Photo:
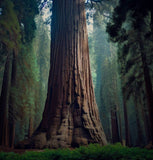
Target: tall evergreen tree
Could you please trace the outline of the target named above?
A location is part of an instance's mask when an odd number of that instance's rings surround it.
[[[152,52],[148,51],[152,48],[150,44],[152,44],[152,34],[150,34],[152,31],[152,10],[150,6],[150,1],[146,1],[142,0],[138,2],[137,0],[131,1],[125,0],[127,1],[120,0],[119,6],[115,10],[112,20],[108,26],[107,30],[109,33],[111,38],[114,42],[118,42],[120,49],[118,53],[119,60],[121,68],[122,82],[123,86],[124,98],[126,99],[131,96],[134,91],[133,88],[139,85],[139,92],[142,93],[145,87],[146,101],[147,101],[150,120],[151,127],[150,128],[152,136],[153,134],[153,121],[152,117],[153,111],[153,98],[152,85],[151,72],[150,68],[153,63],[147,58],[152,56]],[[142,99],[140,94],[136,97]],[[145,44],[149,44],[149,46]],[[153,142],[153,137],[152,140]]]
[[[32,147],[37,148],[52,147],[50,148],[67,147],[76,147],[82,145],[86,145],[90,143],[100,143],[104,145],[107,143],[104,132],[101,125],[95,100],[94,95],[91,76],[90,71],[89,58],[88,43],[86,23],[84,7],[85,0],[78,0],[74,1],[70,0],[58,0],[53,2],[53,11],[52,22],[51,39],[52,37],[51,46],[51,64],[48,87],[48,92],[43,118],[38,128],[33,136],[30,140],[30,144],[27,144],[27,147],[32,145]],[[69,7],[65,8],[66,4]]]

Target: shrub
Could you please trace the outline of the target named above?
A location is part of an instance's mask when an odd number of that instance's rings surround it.
[[[120,144],[118,143],[114,145],[101,146],[97,144],[91,144],[85,147],[86,146],[80,146],[82,147],[73,150],[67,149],[59,149],[55,150],[45,149],[46,150],[40,152],[38,151],[28,151],[23,154],[19,154],[11,152],[10,153],[0,152],[0,160],[153,160],[153,150],[150,150],[138,148],[132,148],[124,147]]]

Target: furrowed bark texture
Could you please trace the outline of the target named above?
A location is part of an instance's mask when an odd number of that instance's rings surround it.
[[[47,147],[51,148],[68,147],[77,147],[81,145],[86,145],[90,143],[99,143],[103,145],[107,143],[103,129],[100,120],[97,106],[95,100],[90,69],[89,58],[88,41],[86,23],[85,13],[84,6],[84,0],[57,0],[53,2],[53,11],[52,26],[51,39],[52,37],[51,46],[51,66],[49,78],[48,88],[48,92],[43,118],[40,125],[31,140],[31,144],[33,148],[42,148]]]

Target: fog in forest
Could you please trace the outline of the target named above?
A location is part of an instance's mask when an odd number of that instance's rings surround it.
[[[88,0],[84,2],[83,0],[58,0],[54,1],[48,0],[2,0],[0,3],[0,152],[4,148],[26,148],[30,149],[59,148],[74,148],[82,146],[86,146],[91,143],[98,143],[102,145],[113,144],[117,143],[123,146],[132,147],[152,148],[153,140],[153,43],[153,8],[150,1],[124,0]]]

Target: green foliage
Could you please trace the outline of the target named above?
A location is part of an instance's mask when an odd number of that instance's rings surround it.
[[[36,27],[34,19],[36,14],[38,14],[38,4],[36,0],[3,0],[5,1],[1,2],[1,6],[0,6],[2,9],[0,17],[0,43],[2,43],[6,45],[8,50],[13,49],[19,49],[19,48],[21,41],[21,35],[22,37],[22,43],[27,43],[32,42],[32,40],[34,37],[34,35]]]
[[[139,0],[141,1],[133,0],[119,0],[119,4],[114,10],[112,18],[107,26],[107,31],[112,41],[117,43],[118,47],[118,59],[120,75],[121,79],[124,102],[127,106],[128,110],[129,126],[130,130],[131,141],[133,144],[135,137],[133,130],[134,127],[132,123],[135,117],[137,120],[137,130],[142,130],[138,132],[138,138],[136,139],[141,139],[142,133],[146,133],[147,135],[147,131],[143,129],[143,122],[139,123],[139,119],[143,119],[145,114],[148,116],[147,109],[144,110],[145,103],[150,99],[152,99],[152,96],[150,96],[147,87],[146,89],[147,84],[152,91],[152,72],[151,70],[153,62],[152,61],[152,57],[153,55],[151,51],[152,49],[152,31],[153,17],[152,19],[153,11],[152,7],[149,0]],[[146,135],[141,142],[136,141],[136,144],[140,145],[143,140],[150,139]],[[134,106],[138,106],[138,110],[132,115]],[[149,77],[149,82],[147,82],[145,76]]]
[[[111,40],[115,42],[121,42],[128,38],[127,37],[127,36],[124,29],[123,28],[123,24],[127,19],[129,11],[132,11],[132,13],[131,17],[136,18],[134,17],[138,16],[142,18],[142,17],[146,17],[149,11],[153,12],[151,2],[148,0],[143,0],[139,1],[135,0],[119,0],[119,4],[118,5],[114,10],[114,12],[111,21],[108,23],[107,28],[107,32],[109,33],[110,37]],[[141,25],[137,19],[135,22],[135,27],[137,28],[141,27]],[[151,23],[152,25],[152,20]]]
[[[2,15],[0,15],[0,43],[5,44],[5,47],[6,45],[8,51],[15,49],[18,49],[20,45],[21,41],[19,40],[21,39],[20,32],[20,28],[18,20],[16,13],[14,9],[14,5],[11,0],[6,0],[2,2]]]
[[[36,28],[36,25],[34,19],[35,17],[38,13],[38,5],[37,0],[12,0],[14,3],[16,12],[17,12],[18,19],[20,24],[24,25],[23,26],[22,28],[23,32],[22,38],[22,42],[26,42],[27,43],[31,42],[34,37],[34,32]]]
[[[140,0],[138,4],[137,0],[120,0],[118,5],[115,9],[112,18],[108,24],[107,27],[107,31],[109,34],[110,38],[113,42],[117,42],[118,46],[118,57],[120,68],[120,73],[122,81],[122,89],[126,96],[126,99],[129,99],[134,94],[131,94],[137,90],[137,93],[142,91],[143,89],[144,91],[144,82],[145,84],[144,75],[144,67],[142,59],[144,56],[149,58],[145,58],[145,63],[148,68],[151,68],[152,62],[148,60],[153,58],[152,57],[152,36],[146,36],[148,35],[152,35],[151,30],[152,30],[151,26],[152,22],[152,12],[150,7],[149,6],[149,1]]]
[[[26,137],[28,132],[29,122],[30,117],[37,117],[38,121],[34,122],[37,126],[42,117],[36,115],[39,111],[40,106],[41,96],[39,96],[40,71],[38,64],[38,60],[37,53],[35,49],[35,45],[33,42],[34,40],[36,27],[35,22],[35,15],[38,14],[38,3],[40,3],[40,0],[0,0],[0,59],[0,91],[1,89],[3,71],[4,65],[6,61],[6,57],[10,54],[11,60],[12,61],[13,54],[15,54],[16,63],[15,72],[12,72],[12,76],[14,74],[16,84],[10,87],[11,106],[13,107],[13,111],[10,112],[9,115],[14,118],[16,124],[15,133],[15,142],[22,140]],[[39,42],[38,46],[45,46],[45,44],[41,45]],[[43,52],[41,57],[45,56]]]
[[[22,154],[8,153],[1,152],[0,155],[0,160],[46,160],[152,160],[153,158],[153,150],[150,150],[138,148],[132,148],[124,147],[120,144],[113,145],[109,145],[102,147],[100,145],[96,144],[90,144],[89,146],[85,147],[81,147],[73,150],[67,149],[63,149],[51,150],[47,149],[43,151],[39,152],[37,151],[27,151],[26,153]]]

